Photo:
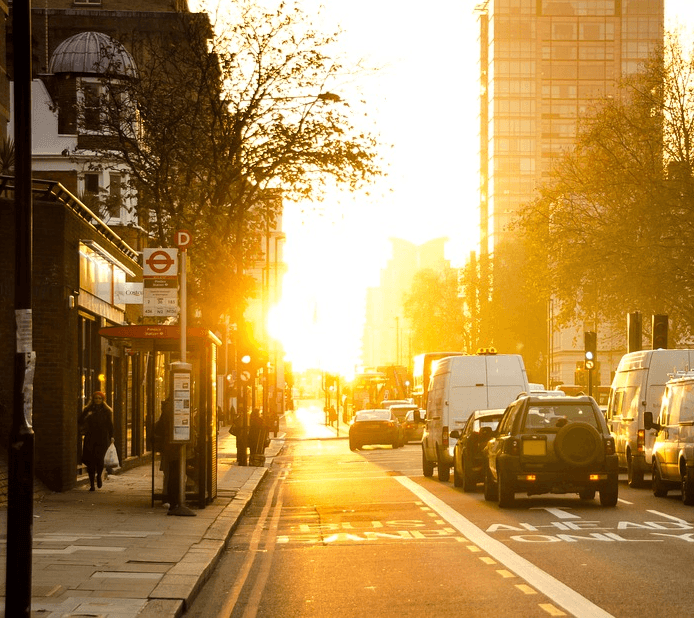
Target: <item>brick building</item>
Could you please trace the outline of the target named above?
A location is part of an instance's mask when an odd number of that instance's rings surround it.
[[[33,185],[33,258],[32,293],[33,347],[37,357],[33,406],[33,424],[36,437],[35,468],[37,476],[51,489],[61,492],[75,485],[78,455],[77,415],[81,407],[83,389],[96,389],[101,373],[109,377],[102,383],[110,390],[111,402],[119,391],[117,385],[123,366],[123,351],[104,346],[96,334],[99,326],[126,322],[126,306],[115,301],[114,292],[116,284],[142,276],[137,253],[57,183],[35,181]],[[7,343],[0,347],[0,367],[12,368],[14,361],[14,346],[7,344],[14,340],[14,298],[13,289],[15,254],[13,178],[3,177],[0,186],[0,227],[3,231],[3,241],[0,245],[0,272],[2,291],[0,302],[0,340]],[[12,371],[2,371],[0,375],[0,427],[4,436],[8,436],[11,422],[13,393]],[[117,421],[117,438],[122,449],[125,436]]]
[[[105,217],[88,208],[78,195],[113,193],[118,175],[128,172],[94,165],[94,153],[89,151],[88,139],[99,139],[98,131],[85,125],[66,104],[87,81],[95,85],[101,77],[89,65],[81,70],[79,62],[109,44],[136,67],[142,38],[175,33],[183,18],[208,20],[206,16],[189,14],[186,0],[48,0],[32,10],[34,80],[32,85],[33,238],[33,347],[37,355],[33,407],[36,476],[54,491],[71,489],[81,473],[77,415],[94,390],[105,390],[107,402],[113,407],[115,436],[120,458],[125,465],[151,454],[151,439],[148,435],[166,384],[166,364],[174,357],[170,353],[154,354],[127,339],[109,339],[98,333],[103,328],[139,322],[142,307],[126,304],[121,295],[129,284],[143,280],[138,250],[148,245],[146,230],[128,208],[109,210]],[[0,351],[0,434],[0,447],[7,444],[13,407],[14,322],[14,178],[0,177]],[[12,80],[12,21],[7,27],[7,66],[10,85]],[[67,43],[74,65],[61,64],[57,51]],[[205,400],[215,410],[214,388]],[[0,118],[4,103],[0,87]],[[206,418],[210,427],[216,419]]]

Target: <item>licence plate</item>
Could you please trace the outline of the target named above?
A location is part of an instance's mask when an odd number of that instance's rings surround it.
[[[546,441],[542,440],[522,440],[522,454],[529,456],[542,456],[546,455]]]

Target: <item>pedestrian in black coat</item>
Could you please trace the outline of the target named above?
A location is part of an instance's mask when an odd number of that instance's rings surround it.
[[[267,438],[267,429],[261,416],[260,412],[257,408],[252,411],[249,419],[248,432],[248,442],[251,457],[256,461],[255,457],[260,456],[264,454],[266,438]]]
[[[113,438],[113,429],[112,410],[105,402],[105,396],[103,392],[97,390],[92,396],[90,403],[85,407],[79,417],[78,422],[80,426],[84,426],[84,441],[82,451],[82,462],[86,465],[90,481],[90,491],[95,491],[95,480],[98,487],[102,487],[102,474],[104,466],[104,456]]]

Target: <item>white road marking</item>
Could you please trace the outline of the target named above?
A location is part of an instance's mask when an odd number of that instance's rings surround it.
[[[535,588],[577,618],[613,618],[610,614],[561,582],[554,578],[514,552],[504,544],[492,538],[444,502],[407,477],[396,475],[395,479],[438,513],[467,538]]]
[[[559,519],[580,519],[580,516],[573,513],[569,513],[566,509],[562,508],[548,507],[531,507],[531,510],[544,510],[553,515]]]
[[[654,510],[647,510],[647,512],[651,513],[664,518],[669,519],[687,524],[690,523],[685,520],[678,517],[674,516]]]

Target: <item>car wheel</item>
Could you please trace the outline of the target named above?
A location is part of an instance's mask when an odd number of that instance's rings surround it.
[[[444,455],[439,448],[438,455],[437,468],[438,480],[442,482],[447,482],[450,478],[450,467],[444,460]]]
[[[472,477],[470,473],[469,467],[465,463],[465,454],[463,454],[461,458],[461,462],[463,483],[462,485],[465,492],[473,492],[476,488],[476,481]]]
[[[644,476],[643,472],[635,471],[633,463],[633,459],[630,450],[627,454],[627,482],[630,487],[634,488],[638,488],[642,486],[644,480]]]
[[[457,463],[458,462],[457,455],[454,455],[453,478],[453,483],[455,487],[463,487],[463,478],[459,470]]]
[[[357,450],[357,446],[356,443],[353,438],[350,438],[349,441],[349,446],[351,451],[355,451]]]
[[[617,505],[618,497],[618,478],[609,479],[608,484],[605,488],[600,490],[600,502],[601,506],[609,507],[613,507]]]
[[[399,448],[400,444],[398,438],[391,443],[392,448],[395,449]]]
[[[694,483],[689,475],[685,472],[682,478],[682,500],[683,504],[688,505],[694,505]]]
[[[668,493],[668,488],[663,481],[661,476],[656,462],[654,460],[653,464],[652,475],[652,489],[654,496],[659,497],[666,497]]]
[[[508,482],[506,474],[498,470],[497,488],[499,508],[509,508],[515,505],[515,492],[512,484]]]
[[[496,488],[492,478],[491,470],[487,467],[486,467],[484,483],[484,497],[486,501],[496,501],[497,497]]]
[[[594,499],[596,494],[596,490],[594,489],[586,489],[580,491],[579,494],[580,499],[583,500],[589,501]]]
[[[564,425],[555,436],[554,447],[556,455],[564,462],[572,466],[587,466],[597,461],[603,450],[602,436],[593,426],[582,422],[575,422]]]
[[[434,470],[434,464],[427,459],[425,453],[423,446],[422,448],[422,461],[423,475],[426,477],[432,477]]]

